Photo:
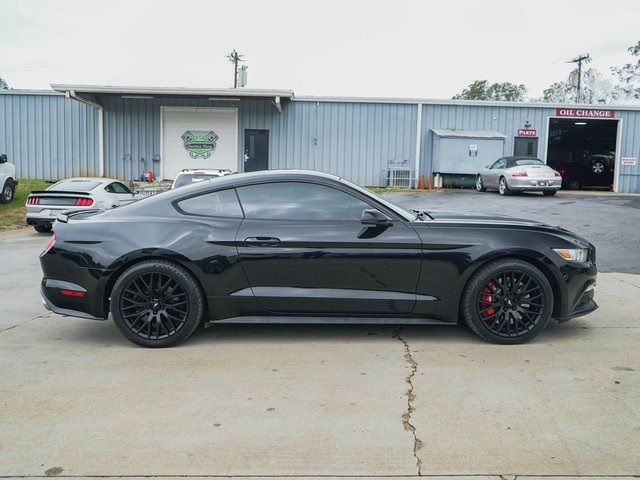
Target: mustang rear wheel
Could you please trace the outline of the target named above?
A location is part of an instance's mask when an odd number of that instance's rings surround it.
[[[474,333],[489,341],[504,344],[513,344],[522,343],[535,337],[550,321],[554,299],[550,283],[541,271],[529,263],[518,259],[505,259],[490,263],[473,275],[464,291],[462,301],[462,316]]]
[[[187,339],[195,330],[201,322],[204,310],[204,297],[197,282],[190,273],[183,268],[170,262],[159,260],[148,260],[135,265],[126,270],[117,280],[111,296],[111,311],[116,325],[129,340],[137,344],[148,347],[165,347],[175,345]]]

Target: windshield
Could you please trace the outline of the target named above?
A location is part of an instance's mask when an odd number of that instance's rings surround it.
[[[177,177],[174,184],[174,188],[180,187],[191,184],[209,180],[220,177],[216,174],[182,174]]]
[[[343,178],[339,178],[341,182],[346,184],[364,194],[375,199],[375,200],[384,205],[395,212],[406,220],[411,221],[416,218],[416,214],[410,210],[404,207],[397,205],[362,187]]]
[[[520,159],[515,161],[515,162],[517,166],[538,165],[544,165],[544,164],[541,160],[537,159]]]
[[[46,189],[52,191],[60,191],[83,192],[89,192],[101,184],[97,181],[85,180],[63,180]]]

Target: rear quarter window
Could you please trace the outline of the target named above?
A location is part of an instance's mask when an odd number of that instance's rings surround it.
[[[178,201],[177,204],[178,209],[183,213],[191,215],[220,217],[243,218],[243,213],[234,188],[220,191],[204,194]]]

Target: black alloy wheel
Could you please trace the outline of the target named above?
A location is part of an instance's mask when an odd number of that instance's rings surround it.
[[[160,260],[150,260],[135,265],[127,270],[117,281],[111,297],[111,308],[115,323],[128,339],[140,345],[151,347],[171,346],[181,342],[190,336],[200,323],[203,315],[204,299],[198,284],[191,274],[181,267],[172,263]]]
[[[463,296],[463,316],[473,331],[481,337],[494,342],[508,344],[521,343],[534,337],[549,321],[553,307],[553,296],[550,284],[544,275],[533,265],[518,259],[507,259],[494,262],[484,267],[472,277]]]

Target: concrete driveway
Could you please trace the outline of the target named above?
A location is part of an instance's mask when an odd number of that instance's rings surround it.
[[[44,312],[38,298],[39,271],[37,257],[47,238],[27,230],[0,234],[0,330],[0,476],[269,476],[362,476],[472,475],[474,479],[504,475],[640,475],[640,317],[638,307],[640,276],[622,273],[602,273],[596,293],[601,308],[592,315],[550,328],[529,344],[510,347],[485,344],[464,327],[222,325],[201,331],[181,347],[162,350],[141,349],[124,340],[112,323],[66,318]],[[438,201],[440,194],[424,194],[425,201]]]

